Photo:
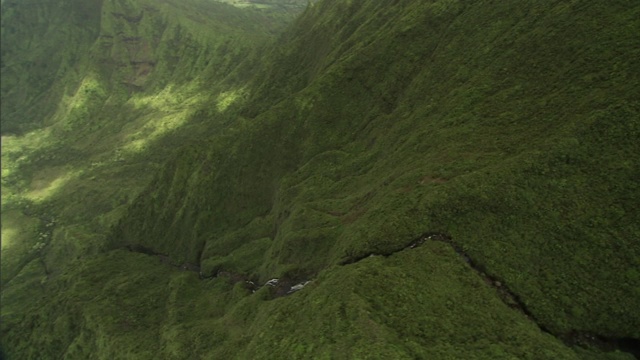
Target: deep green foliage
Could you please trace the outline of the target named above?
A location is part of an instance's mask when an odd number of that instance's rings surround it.
[[[103,25],[95,48],[109,48],[102,55],[111,60],[130,57],[127,43],[108,40],[109,33],[131,24],[128,34],[149,45],[153,52],[137,52],[128,72],[118,71],[118,62],[94,67],[106,89],[91,87],[96,108],[87,107],[88,114],[101,114],[110,97],[137,90],[150,95],[196,82],[196,88],[178,94],[188,99],[209,90],[206,100],[195,104],[187,125],[155,141],[132,161],[133,168],[148,158],[163,164],[141,193],[142,182],[116,182],[137,190],[116,192],[122,207],[110,213],[99,208],[103,194],[90,194],[98,209],[75,204],[78,198],[52,199],[49,206],[85,225],[92,214],[111,214],[91,233],[92,250],[70,251],[58,244],[46,252],[50,263],[58,263],[65,254],[84,254],[48,280],[37,257],[29,258],[3,294],[12,305],[3,330],[11,354],[75,358],[267,358],[528,359],[629,358],[626,354],[568,347],[555,337],[579,331],[610,337],[640,338],[640,247],[639,184],[640,138],[640,6],[626,1],[399,1],[322,1],[310,6],[270,48],[236,48],[231,37],[211,37],[196,14],[232,7],[198,1],[189,9],[168,1],[164,6],[184,11],[131,23],[124,15]],[[445,243],[429,243],[415,250],[401,250],[421,234],[433,231],[448,233],[477,266],[515,292],[532,315],[531,319],[502,302],[492,284],[488,284]],[[297,281],[314,280],[299,293],[279,298],[266,285],[253,293],[238,279],[266,280],[276,277]],[[224,272],[231,275],[202,280],[194,272],[181,272],[151,256],[118,250],[127,245],[141,246],[169,256],[173,264],[196,263],[205,277]],[[213,16],[210,24],[224,34],[243,31],[250,44],[258,42],[245,21]],[[113,121],[149,121],[168,108],[149,103]],[[137,14],[152,2],[105,3],[107,13]],[[135,170],[94,174],[99,178],[128,179]],[[157,61],[149,78],[139,72],[146,55]],[[88,137],[95,131],[70,128],[67,133]],[[163,144],[181,144],[179,151],[162,151]],[[363,258],[350,266],[341,263]]]
[[[40,127],[24,135],[3,137],[3,224],[5,211],[16,210],[44,223],[56,218],[57,227],[45,250],[49,271],[63,267],[67,260],[105,248],[104,238],[110,226],[122,216],[124,210],[157,169],[176,148],[203,135],[203,128],[213,132],[225,119],[215,110],[219,119],[203,121],[202,114],[211,112],[206,104],[217,101],[221,94],[232,93],[239,85],[232,80],[224,80],[237,65],[239,54],[250,52],[284,24],[283,17],[242,10],[222,4],[199,1],[185,7],[181,1],[168,3],[109,1],[104,3],[100,20],[88,18],[92,26],[99,25],[97,30],[90,27],[76,29],[57,13],[56,2],[42,2],[43,13],[52,12],[50,22],[42,21],[43,32],[63,33],[74,30],[81,37],[92,38],[95,42],[84,47],[83,42],[73,41],[79,47],[65,47],[37,31],[29,32],[21,27],[22,12],[28,12],[27,5],[7,3],[2,24],[20,29],[33,38],[29,40],[7,35],[2,41],[8,64],[2,71],[16,71],[18,65],[51,43],[63,49],[70,63],[58,69],[53,85],[26,79],[27,83],[14,83],[11,76],[3,76],[3,111],[13,106],[38,109],[57,108],[51,116],[38,115],[36,123],[23,116],[15,117],[25,129]],[[2,251],[12,260],[3,261],[3,282],[14,276],[34,255],[32,250],[41,240],[35,236]],[[11,96],[13,90],[38,91],[38,85],[47,90],[35,100],[16,100]],[[15,226],[2,228],[15,233],[38,232],[14,222]],[[2,114],[2,125],[13,126],[14,117]],[[76,10],[85,6],[84,2],[69,6]],[[33,45],[22,50],[22,41]],[[203,13],[213,13],[211,17],[201,18]],[[99,8],[102,2],[91,3]]]
[[[98,35],[102,0],[96,0],[81,2],[70,0],[56,0],[56,6],[51,6],[51,0],[32,2],[29,7],[21,5],[19,1],[3,1],[2,5],[1,52],[0,75],[2,79],[1,86],[2,107],[0,107],[0,115],[2,119],[1,133],[19,133],[32,128],[53,113],[65,90],[60,81],[63,76],[67,75],[65,81],[70,82],[75,78],[67,72],[78,62],[80,54],[87,51]]]

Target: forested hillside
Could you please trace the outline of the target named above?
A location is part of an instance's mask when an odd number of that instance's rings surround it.
[[[3,334],[42,300],[47,301],[51,287],[43,285],[54,279],[69,262],[104,251],[109,230],[165,160],[181,146],[213,132],[227,120],[206,118],[202,104],[215,103],[217,109],[224,109],[242,94],[236,90],[253,71],[251,62],[238,66],[247,56],[279,34],[292,19],[292,12],[241,9],[211,1],[100,1],[48,0],[38,2],[8,1],[2,3],[2,65],[1,69],[2,121],[2,326]],[[37,347],[34,358],[48,358]],[[3,345],[11,335],[1,336]]]
[[[2,4],[2,114],[3,146],[2,345],[10,359],[208,358],[337,359],[631,359],[640,353],[640,185],[640,6],[628,1],[386,1],[343,0],[310,2],[294,20],[288,1],[265,7],[194,0],[46,1],[35,11],[10,0]]]

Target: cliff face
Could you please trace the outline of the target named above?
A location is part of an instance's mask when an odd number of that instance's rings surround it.
[[[3,301],[3,337],[11,355],[114,359],[125,353],[144,358],[398,358],[630,358],[614,349],[636,352],[640,326],[638,284],[640,220],[637,210],[639,166],[640,63],[640,7],[626,2],[568,2],[354,1],[320,1],[311,5],[268,47],[259,46],[282,28],[271,12],[204,1],[96,1],[100,26],[86,31],[80,59],[63,78],[77,81],[72,92],[54,81],[41,83],[51,97],[62,97],[49,118],[40,113],[48,132],[3,138],[3,157],[13,161],[3,174],[3,231],[35,226],[34,236],[23,236],[3,249]],[[24,107],[33,99],[3,86],[3,96]],[[25,55],[13,50],[3,55],[3,72],[18,73],[6,61]],[[18,89],[29,79],[12,75]]]

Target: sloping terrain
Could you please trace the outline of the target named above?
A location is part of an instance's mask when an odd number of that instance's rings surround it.
[[[214,132],[222,119],[203,125],[201,104],[213,101],[218,118],[243,93],[237,79],[247,76],[236,70],[241,59],[280,30],[286,22],[276,16],[206,1],[182,2],[84,2],[80,4],[50,1],[38,3],[36,14],[43,13],[42,19],[64,19],[56,10],[88,12],[85,7],[98,14],[97,29],[75,27],[64,22],[33,20],[46,30],[30,32],[21,27],[24,16],[34,16],[31,7],[10,1],[3,5],[3,65],[2,69],[3,111],[2,163],[3,171],[3,217],[8,223],[2,229],[8,234],[37,233],[31,241],[13,241],[9,234],[3,239],[3,250],[9,254],[3,263],[3,282],[9,280],[27,262],[34,257],[26,254],[36,248],[48,245],[51,240],[65,243],[45,249],[48,257],[58,250],[62,257],[71,258],[104,246],[103,238],[113,221],[118,219],[128,204],[148,181],[156,168],[187,139],[195,140],[204,128]],[[39,73],[29,70],[31,58],[55,69],[50,83],[32,78]],[[51,108],[52,112],[34,119],[27,118],[30,109]],[[94,41],[86,44],[58,35],[67,33]],[[60,258],[51,258],[48,265],[58,268],[64,261]],[[18,229],[29,218],[42,224]],[[41,95],[31,96],[37,85],[46,88]],[[61,65],[53,61],[59,56],[70,60]],[[55,34],[61,38],[50,38],[47,33]],[[64,46],[69,42],[78,46]]]
[[[208,131],[215,132],[225,112],[242,93],[239,80],[251,73],[250,64],[239,70],[238,65],[242,59],[280,32],[291,18],[291,13],[240,10],[227,5],[205,1],[42,1],[38,2],[2,1],[2,314],[3,332],[13,319],[48,292],[41,284],[56,277],[69,261],[102,251],[108,231],[166,158],[187,140],[194,141]],[[219,120],[203,121],[202,103],[214,103]]]
[[[168,113],[184,105],[191,124],[146,145],[155,128],[126,139],[121,151],[139,149],[158,166],[149,182],[135,199],[128,200],[96,231],[93,251],[81,251],[51,276],[42,276],[38,266],[62,262],[50,254],[74,254],[55,241],[43,242],[46,255],[36,253],[29,261],[5,271],[5,249],[3,244],[3,273],[13,271],[5,296],[13,305],[3,320],[2,333],[7,351],[23,358],[305,358],[631,359],[638,350],[640,322],[640,216],[638,210],[640,165],[640,6],[626,1],[401,1],[385,2],[320,1],[309,7],[275,43],[257,52],[238,49],[236,65],[219,74],[205,63],[214,54],[229,54],[229,46],[208,53],[196,39],[210,32],[182,19],[171,37],[131,34],[117,47],[103,37],[122,27],[102,24],[97,44],[109,50],[95,70],[127,94],[125,103]],[[161,2],[128,2],[134,9],[105,10],[133,27],[144,8]],[[52,212],[78,214],[88,205],[58,198],[50,201]],[[140,189],[148,181],[133,181],[128,173],[117,176],[120,185]],[[114,58],[128,57],[127,71],[108,70],[121,66]],[[182,144],[176,153],[160,150],[165,143]],[[67,131],[79,140],[90,134],[73,127]],[[14,213],[10,221],[28,223],[23,211]],[[177,54],[171,43],[197,53]],[[184,30],[193,38],[192,46],[183,45]],[[67,238],[81,238],[67,225]],[[88,112],[105,117],[105,107]],[[171,22],[175,15],[167,11],[163,21]],[[171,89],[184,89],[178,101]],[[102,96],[118,96],[110,87]],[[78,227],[91,220],[77,217]]]

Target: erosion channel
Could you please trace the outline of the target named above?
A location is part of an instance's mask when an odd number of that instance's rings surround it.
[[[483,279],[486,284],[495,289],[501,300],[508,306],[518,311],[529,320],[533,322],[543,331],[556,337],[569,346],[594,347],[604,351],[621,351],[629,353],[640,359],[640,339],[630,338],[615,338],[579,331],[571,331],[567,333],[560,334],[552,332],[539,322],[527,308],[525,304],[518,295],[511,291],[504,281],[493,275],[488,274],[484,267],[473,260],[460,246],[455,243],[451,237],[443,233],[435,232],[427,232],[413,240],[403,248],[385,253],[369,253],[365,255],[346,259],[339,264],[343,266],[348,266],[371,256],[379,256],[388,257],[400,252],[415,249],[430,241],[437,241],[449,245],[474,272]],[[204,274],[199,264],[187,263],[177,264],[172,262],[168,255],[159,253],[152,249],[136,245],[129,245],[125,247],[129,251],[157,257],[161,263],[186,271],[196,272],[201,280],[216,278],[225,278],[234,283],[244,282],[246,288],[254,292],[264,287],[269,287],[273,298],[290,295],[302,289],[313,280],[306,279],[273,278],[261,285],[257,285],[257,279],[252,279],[242,274],[234,273],[220,269],[214,274]]]

